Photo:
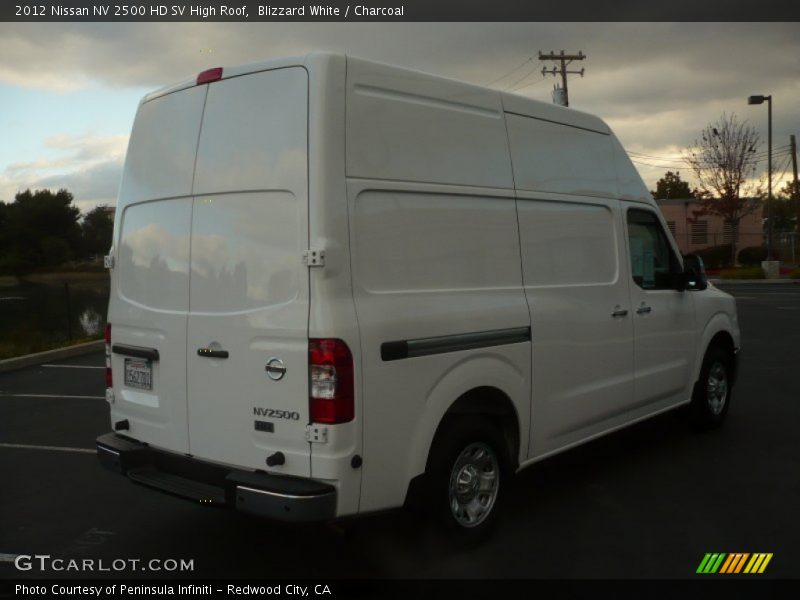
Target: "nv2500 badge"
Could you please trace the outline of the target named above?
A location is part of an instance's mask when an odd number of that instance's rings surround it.
[[[300,419],[300,414],[295,411],[278,410],[269,408],[254,407],[253,411],[255,416],[281,419],[298,420]]]

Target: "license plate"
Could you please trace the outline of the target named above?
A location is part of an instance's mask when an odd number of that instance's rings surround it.
[[[136,359],[126,358],[124,361],[124,384],[128,387],[147,390],[152,390],[152,361],[143,359]]]

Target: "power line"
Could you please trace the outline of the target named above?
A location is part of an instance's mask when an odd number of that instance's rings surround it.
[[[655,164],[639,157],[635,156],[630,156],[629,152],[629,158],[633,163],[645,166],[670,170],[678,168],[676,164]],[[718,166],[718,163],[711,161],[705,161],[700,163],[702,167],[711,168]],[[758,164],[762,163],[766,159],[762,158],[753,163],[754,170]],[[690,162],[682,162],[683,166],[691,168]],[[773,159],[777,156],[773,153]],[[791,155],[786,155],[790,159]],[[788,161],[787,166],[788,168]]]
[[[547,80],[543,77],[542,79],[526,84],[522,86],[516,87],[509,91],[515,92],[526,88],[543,82]]]
[[[530,62],[534,60],[533,56],[529,56],[526,60],[506,73],[486,84],[483,84],[487,87],[491,86],[512,74],[520,69]]]
[[[652,167],[656,168],[671,169],[675,168],[674,166],[654,164],[649,163],[637,160],[633,157],[629,157],[632,162],[640,165]]]
[[[511,88],[513,88],[526,79],[532,75],[533,75],[539,72],[536,71],[531,71],[515,81],[515,82],[505,87],[504,90],[508,90]],[[544,80],[544,77],[541,79]]]
[[[632,151],[628,151],[628,154],[637,156],[651,160],[656,160],[670,162],[683,161],[684,159],[679,156],[660,156]],[[790,150],[790,145],[786,145],[775,149],[773,149],[773,156],[781,154]],[[763,150],[752,155],[759,158],[768,156],[769,152],[768,150]]]
[[[787,154],[785,160],[783,164],[784,165],[779,176],[773,178],[778,181],[783,179],[787,174],[792,159],[791,155]],[[773,175],[779,171],[777,169],[773,169]]]
[[[646,153],[633,151],[629,151],[629,153],[638,154],[645,156],[650,156],[654,158],[667,158],[669,157],[658,155],[650,155]],[[790,148],[791,146],[790,144],[786,144],[781,146],[777,146],[773,148],[773,152]],[[764,153],[769,153],[767,149],[758,151],[759,154]]]

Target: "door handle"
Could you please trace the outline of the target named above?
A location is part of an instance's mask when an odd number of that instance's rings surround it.
[[[649,306],[643,305],[636,309],[637,314],[643,314],[650,313],[653,309]]]
[[[628,316],[627,315],[629,310],[625,309],[620,308],[622,307],[617,306],[611,314],[611,316],[615,318]]]
[[[229,352],[224,350],[213,350],[209,348],[199,348],[197,351],[198,356],[212,358],[216,358],[227,359],[229,356]]]

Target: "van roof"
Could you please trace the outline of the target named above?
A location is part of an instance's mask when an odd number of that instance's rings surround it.
[[[343,60],[350,59],[369,64],[400,74],[416,73],[430,80],[458,83],[461,90],[472,88],[484,95],[488,92],[496,94],[504,112],[575,127],[610,136],[616,163],[620,199],[636,201],[654,205],[654,201],[622,146],[606,123],[600,118],[589,113],[548,103],[512,93],[384,63],[360,59],[342,53],[314,52],[303,55],[278,58],[235,66],[224,66],[221,79],[225,79],[272,69],[301,66],[312,74],[325,69],[334,62],[332,58]],[[151,92],[142,98],[140,105],[158,97],[194,87],[198,84],[195,77]]]
[[[498,90],[429,73],[376,61],[370,61],[358,58],[360,60],[389,68],[421,73],[447,81],[452,81],[482,89],[489,89],[501,95],[505,111],[522,115],[548,119],[561,123],[565,123],[606,134],[610,132],[608,126],[597,116],[577,110],[556,105],[509,92]],[[292,66],[308,66],[325,57],[336,56],[347,58],[346,54],[325,52],[314,52],[302,55],[277,58],[234,66],[224,66],[222,79],[229,78],[266,70]],[[158,97],[195,86],[196,77],[160,88],[144,96],[141,102],[146,102]]]
[[[309,58],[319,57],[329,55],[329,53],[312,53],[305,55],[278,58],[240,65],[223,67],[222,79],[226,79],[260,71],[292,66],[301,66],[305,65],[309,62]],[[197,74],[193,77],[182,81],[178,83],[167,85],[145,95],[142,99],[140,103],[144,103],[159,97],[198,85],[196,81]]]

